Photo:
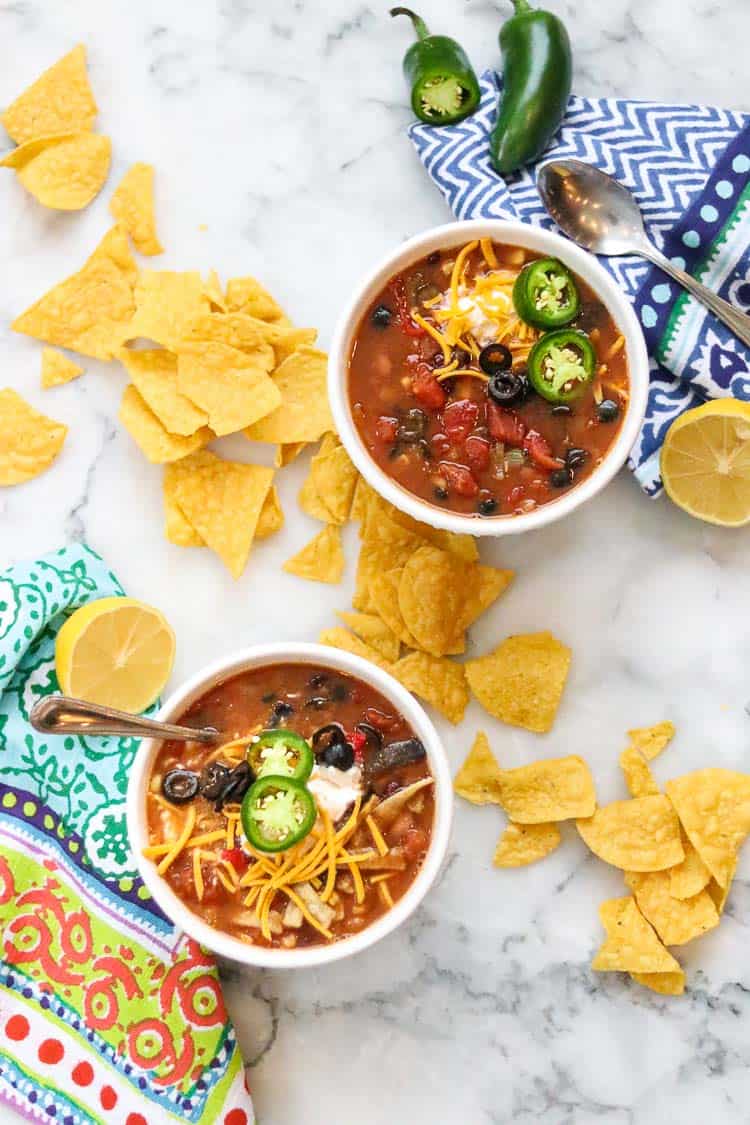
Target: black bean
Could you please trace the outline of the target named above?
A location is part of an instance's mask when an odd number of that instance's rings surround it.
[[[439,250],[435,250],[427,256],[426,261],[428,265],[435,265],[439,263],[441,258],[441,253]]]
[[[441,486],[435,486],[433,490],[433,494],[436,499],[440,501],[446,501],[448,498],[448,490]]]
[[[619,406],[612,400],[606,399],[597,406],[597,415],[600,422],[609,423],[615,421],[619,415]]]
[[[268,692],[261,697],[263,703],[270,703],[274,701],[275,697],[275,692]]]
[[[330,703],[330,698],[327,696],[312,696],[307,699],[305,705],[308,708],[316,710],[321,710],[326,708]]]
[[[328,674],[324,672],[318,672],[311,676],[308,682],[309,686],[315,688],[321,688],[328,680]]]
[[[393,314],[390,308],[383,303],[377,306],[372,315],[372,322],[375,327],[381,329],[387,328],[391,323]]]
[[[572,474],[569,468],[562,468],[552,472],[549,479],[552,486],[556,488],[564,488],[569,486],[572,482]]]
[[[492,497],[479,500],[478,509],[480,515],[486,516],[494,514],[498,507],[498,501]]]
[[[340,702],[346,700],[349,695],[349,688],[345,683],[338,681],[332,685],[330,693],[331,699],[336,702]]]
[[[588,456],[588,451],[582,448],[572,447],[567,450],[566,457],[566,463],[569,469],[575,469],[584,464]]]
[[[552,407],[551,412],[552,416],[567,416],[572,415],[572,410],[570,406],[566,404],[558,404]]]

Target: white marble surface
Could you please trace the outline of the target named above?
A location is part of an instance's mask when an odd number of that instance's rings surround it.
[[[403,931],[354,961],[311,973],[230,975],[229,991],[263,1125],[432,1122],[486,1125],[513,1122],[640,1124],[743,1123],[750,1118],[750,975],[746,950],[750,920],[750,865],[739,876],[721,929],[683,952],[691,989],[682,1000],[665,1000],[611,976],[592,976],[587,965],[600,937],[596,904],[623,889],[619,875],[589,855],[572,831],[554,856],[530,870],[501,874],[489,864],[500,825],[497,810],[458,806],[448,870],[424,907]],[[326,343],[340,303],[365,264],[401,239],[448,216],[403,135],[409,119],[399,66],[408,28],[358,0],[225,0],[221,3],[23,0],[0,4],[0,104],[78,40],[87,42],[102,128],[114,138],[113,183],[134,159],[157,165],[160,230],[169,267],[217,267],[224,276],[256,271],[300,323],[319,325]],[[747,767],[749,532],[722,532],[693,522],[665,502],[650,503],[624,475],[599,499],[561,525],[484,550],[486,559],[518,567],[516,586],[474,632],[473,651],[482,652],[510,631],[550,628],[574,647],[573,672],[555,731],[543,739],[494,725],[473,705],[459,730],[440,724],[452,762],[459,763],[480,721],[505,765],[576,750],[590,760],[602,801],[623,794],[616,763],[626,727],[669,717],[678,724],[679,737],[655,769],[660,778],[708,763]],[[284,533],[258,548],[246,575],[235,585],[209,553],[172,548],[162,537],[160,471],[146,463],[115,420],[123,379],[116,370],[89,361],[85,378],[51,393],[38,389],[39,347],[9,332],[11,317],[82,261],[106,226],[106,194],[83,215],[43,213],[6,173],[0,180],[0,379],[72,427],[64,455],[51,472],[29,485],[0,493],[0,566],[83,536],[116,569],[129,591],[162,607],[175,626],[179,645],[175,681],[231,647],[274,638],[313,638],[349,600],[355,545],[342,589],[313,586],[281,574],[280,563],[313,534],[316,525],[294,509],[303,464],[286,471],[279,486],[289,517]],[[746,0],[548,0],[568,21],[575,41],[578,91],[708,101],[750,109],[746,80],[750,14]],[[502,2],[435,0],[422,6],[436,28],[461,36],[479,67],[494,63]],[[223,445],[248,458],[246,442]]]

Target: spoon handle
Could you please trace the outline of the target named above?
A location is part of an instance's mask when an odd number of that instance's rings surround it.
[[[180,741],[194,741],[211,744],[219,739],[219,732],[211,728],[200,728],[196,729],[163,723],[117,710],[60,695],[51,695],[36,703],[29,716],[30,724],[41,733],[58,735],[73,734],[114,735],[141,738],[150,737]]]
[[[709,308],[717,318],[721,321],[746,345],[750,347],[750,317],[733,306],[679,267],[675,266],[670,260],[652,245],[649,244],[640,249],[641,253],[679,283],[693,296]]]

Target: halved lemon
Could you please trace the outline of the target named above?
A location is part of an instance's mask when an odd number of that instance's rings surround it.
[[[136,714],[144,710],[155,701],[167,683],[174,661],[175,637],[171,626],[159,611],[134,599],[122,597],[108,597],[90,603],[76,610],[62,627],[57,635],[55,655],[57,677],[63,694]]]
[[[661,451],[660,464],[665,490],[675,503],[694,517],[720,526],[737,527],[750,523],[750,403],[731,399],[716,399],[682,414],[670,427]]]

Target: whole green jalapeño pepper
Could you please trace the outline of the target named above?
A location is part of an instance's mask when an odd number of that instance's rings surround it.
[[[551,12],[531,9],[529,0],[513,0],[515,13],[501,28],[499,40],[504,63],[504,88],[495,125],[490,136],[490,161],[497,172],[504,176],[535,160],[544,150],[562,122],[571,90],[572,62],[570,41],[565,26],[559,18]]]
[[[588,336],[584,333],[574,329],[562,329],[547,333],[538,340],[530,352],[527,363],[527,376],[533,388],[541,397],[554,404],[564,404],[578,399],[593,378],[597,363],[595,349]]]
[[[480,91],[477,77],[465,52],[459,43],[450,37],[430,34],[423,19],[406,7],[396,7],[390,10],[391,16],[406,15],[411,19],[418,38],[405,54],[403,66],[404,73],[411,90],[411,102],[414,113],[424,123],[436,125],[446,125],[458,122],[473,112],[480,103]]]
[[[569,270],[557,259],[548,258],[530,262],[517,277],[513,291],[513,299],[516,312],[525,323],[545,330],[559,328],[573,321],[580,310],[580,298],[577,286]]]
[[[314,764],[314,754],[311,746],[302,736],[285,728],[279,728],[261,732],[257,740],[249,744],[246,755],[248,761],[256,777],[267,775],[287,776],[302,782],[308,780]]]
[[[240,813],[243,831],[251,846],[262,852],[276,853],[292,847],[308,835],[316,820],[317,811],[314,799],[304,784],[290,777],[267,775],[258,779],[243,797]]]

